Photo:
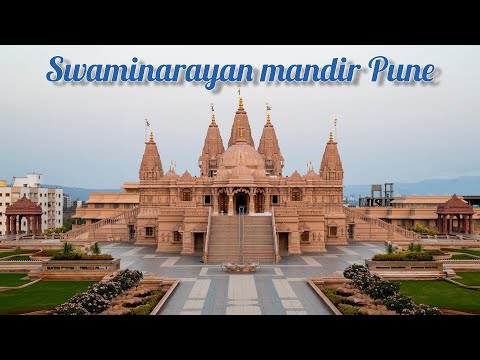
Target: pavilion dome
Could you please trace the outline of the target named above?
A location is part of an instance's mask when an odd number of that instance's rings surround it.
[[[236,143],[229,147],[221,157],[221,165],[227,168],[233,168],[241,164],[252,170],[264,168],[264,162],[261,155],[251,146],[244,141],[237,141]]]
[[[31,201],[30,199],[26,198],[25,193],[24,196],[14,203],[6,208],[5,214],[8,215],[22,214],[27,215],[39,215],[43,214],[42,208],[38,205]]]
[[[305,175],[305,179],[310,180],[316,180],[320,178],[318,174],[314,171],[313,170],[309,170],[307,174]]]
[[[177,175],[173,169],[170,169],[164,176],[164,178],[171,179],[178,179],[180,176],[178,174]]]
[[[246,167],[245,165],[241,164],[240,164],[233,169],[231,173],[232,178],[239,179],[253,179],[252,174],[252,170]]]
[[[252,174],[255,179],[262,179],[267,177],[264,169],[255,169]]]

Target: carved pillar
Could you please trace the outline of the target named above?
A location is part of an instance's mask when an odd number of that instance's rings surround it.
[[[442,217],[442,233],[446,234],[447,232],[447,219],[445,214],[443,214]]]
[[[10,235],[10,215],[6,215],[6,224],[5,222],[6,228],[6,235]]]
[[[31,216],[29,215],[27,215],[27,228],[26,232],[27,236],[30,236],[31,234]]]
[[[468,224],[469,229],[467,230],[469,230],[469,234],[474,234],[474,228],[473,219],[473,215],[469,215],[469,226]]]
[[[37,234],[40,235],[42,234],[42,217],[43,216],[39,215],[37,217],[37,226],[38,226],[37,230]]]
[[[227,192],[228,198],[229,196],[228,205],[228,216],[234,215],[233,202],[233,191],[230,189],[228,189]]]
[[[32,224],[32,235],[36,235],[36,230],[37,226],[35,225],[37,225],[36,220],[36,215],[33,215],[32,218],[31,222]]]
[[[213,210],[213,215],[218,215],[219,209],[219,201],[218,190],[214,189],[212,192]]]
[[[301,254],[300,245],[300,235],[298,231],[294,231],[289,234],[288,245],[288,250],[289,254]]]
[[[248,197],[249,202],[248,207],[248,213],[252,214],[255,213],[255,192],[256,192],[254,188],[250,188],[249,195],[248,193],[249,199]]]
[[[270,189],[268,188],[265,189],[264,204],[264,211],[268,213],[269,211],[270,213],[270,203],[271,199],[270,194]]]
[[[21,234],[21,228],[23,215],[19,215],[18,218],[19,218],[18,221],[18,229],[17,233],[20,234]]]
[[[187,231],[185,230],[183,234],[182,249],[181,254],[186,255],[193,255],[194,253],[194,246],[192,237],[192,233],[191,231]]]
[[[16,223],[16,219],[17,215],[12,215],[14,216],[11,216],[10,226],[11,230],[11,234],[14,235],[18,234],[17,233]]]

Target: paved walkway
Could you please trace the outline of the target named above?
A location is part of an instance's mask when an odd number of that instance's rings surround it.
[[[281,315],[319,315],[332,314],[328,308],[310,287],[305,280],[310,277],[343,273],[344,268],[354,263],[363,264],[365,259],[377,253],[384,252],[384,244],[363,242],[341,246],[327,246],[327,253],[283,257],[279,264],[262,264],[261,269],[253,274],[232,274],[221,271],[220,265],[206,265],[201,263],[199,257],[155,253],[155,247],[118,243],[101,243],[102,253],[109,253],[116,258],[121,258],[121,267],[150,272],[160,276],[180,278],[181,282],[162,310],[159,315],[252,314]]]

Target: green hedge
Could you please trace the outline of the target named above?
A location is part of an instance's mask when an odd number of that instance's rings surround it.
[[[340,312],[344,315],[357,315],[360,308],[360,307],[347,304],[340,304],[337,306]]]
[[[110,254],[94,255],[83,254],[75,253],[62,254],[64,253],[60,254],[59,254],[52,257],[52,260],[112,260],[113,258]]]
[[[433,257],[431,254],[422,252],[423,253],[400,252],[402,253],[386,254],[377,254],[372,257],[372,260],[377,261],[433,261]]]

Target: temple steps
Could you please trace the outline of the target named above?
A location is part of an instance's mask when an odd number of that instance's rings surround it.
[[[242,217],[243,223],[243,244],[241,243],[239,235],[241,231],[239,224],[240,216],[212,216],[211,221],[207,261],[208,263],[231,262],[266,262],[270,263],[274,262],[274,241],[271,216],[249,216],[247,215]]]

